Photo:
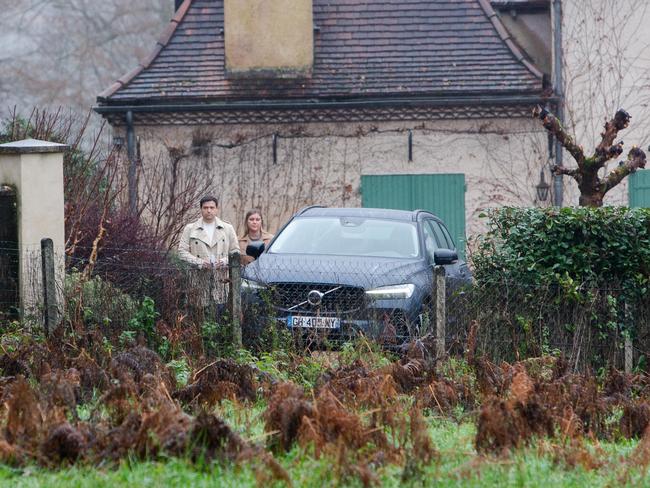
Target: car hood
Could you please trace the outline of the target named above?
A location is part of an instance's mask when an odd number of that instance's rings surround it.
[[[405,283],[409,281],[414,274],[422,271],[428,266],[423,259],[399,259],[375,257],[345,256],[284,255],[268,253],[263,253],[259,258],[244,269],[243,278],[264,283],[321,283],[360,286],[366,289],[387,285]]]

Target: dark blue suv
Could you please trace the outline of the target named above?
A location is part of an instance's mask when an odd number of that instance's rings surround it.
[[[309,207],[298,212],[278,233],[267,249],[243,271],[242,296],[245,313],[244,326],[271,321],[301,332],[316,331],[325,332],[329,335],[348,337],[359,331],[377,337],[407,338],[416,335],[430,314],[434,264],[445,266],[448,292],[471,282],[471,275],[465,262],[459,260],[454,243],[444,223],[432,213],[423,210],[407,211],[382,209]]]

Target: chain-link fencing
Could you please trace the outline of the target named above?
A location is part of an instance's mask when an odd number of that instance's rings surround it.
[[[431,334],[449,355],[463,355],[468,347],[468,336],[473,324],[477,324],[476,352],[497,360],[513,361],[544,354],[564,355],[577,370],[586,366],[643,366],[650,347],[650,302],[634,298],[619,285],[573,292],[564,286],[511,283],[464,285],[451,275],[446,278],[443,304],[437,299],[433,268],[419,269],[409,264],[388,269],[380,259],[371,267],[365,258],[352,261],[283,258],[263,267],[253,263],[242,268],[238,260],[199,267],[182,261],[175,253],[142,248],[102,249],[95,257],[92,249],[76,249],[72,256],[55,249],[54,261],[63,272],[54,280],[58,323],[79,334],[94,330],[119,343],[143,341],[164,352],[177,347],[191,353],[216,355],[240,345],[255,351],[286,346],[332,348],[363,333],[368,339],[398,350],[407,340]],[[38,329],[46,318],[41,248],[2,247],[0,283],[0,318],[4,321],[21,319],[30,326]]]
[[[473,323],[478,325],[477,350],[494,360],[514,361],[545,354],[564,355],[576,370],[587,366],[598,367],[609,365],[622,369],[644,364],[650,347],[650,302],[616,284],[605,287],[568,287],[558,284],[535,285],[504,281],[496,284],[475,284],[462,293],[452,296],[447,302],[447,342],[450,353],[460,353],[466,346],[469,332]]]

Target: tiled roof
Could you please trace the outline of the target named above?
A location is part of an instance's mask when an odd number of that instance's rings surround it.
[[[491,0],[491,5],[494,7],[504,8],[511,7],[525,7],[544,8],[548,9],[550,6],[550,0]]]
[[[223,0],[185,0],[147,61],[119,80],[97,98],[101,105],[144,103],[313,99],[326,99],[440,96],[458,95],[462,96],[539,95],[542,90],[542,74],[527,61],[511,39],[487,0],[313,0],[314,32],[314,63],[311,77],[294,79],[226,79],[224,67]]]

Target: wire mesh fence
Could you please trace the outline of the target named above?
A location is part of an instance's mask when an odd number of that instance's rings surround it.
[[[622,369],[625,365],[626,344],[628,354],[633,353],[631,360],[635,365],[644,365],[650,346],[650,302],[645,299],[634,298],[622,287],[614,284],[604,287],[581,287],[578,294],[558,284],[528,284],[509,282],[487,285],[477,284],[447,301],[447,341],[452,351],[459,352],[467,341],[467,335],[473,321],[479,325],[477,349],[494,360],[513,361],[546,354],[565,355],[576,370],[586,366],[614,366]]]
[[[241,268],[238,261],[200,268],[182,261],[175,253],[142,248],[104,249],[94,258],[91,249],[76,249],[73,257],[55,249],[55,260],[62,271],[55,281],[59,320],[66,329],[77,331],[99,330],[107,338],[120,342],[143,340],[165,350],[175,347],[204,354],[215,354],[236,346],[238,329],[245,347],[255,350],[271,349],[289,341],[301,347],[334,347],[361,334],[384,345],[397,348],[410,339],[434,333],[437,328],[433,268],[418,269],[408,264],[387,270],[379,259],[373,267],[361,259],[346,262],[325,260],[277,259],[272,266],[261,267],[253,263]],[[643,366],[650,346],[650,304],[647,300],[631,299],[624,289],[616,285],[585,290],[574,296],[559,284],[541,285],[510,283],[464,285],[449,275],[446,280],[444,335],[445,352],[454,355],[464,354],[472,324],[478,324],[477,352],[496,360],[512,361],[545,354],[565,355],[575,368],[610,365],[623,368],[627,344],[633,348],[632,364]],[[32,327],[40,327],[44,319],[43,283],[40,248],[20,248],[5,245],[2,249],[0,279],[0,319],[6,321],[20,318]]]

